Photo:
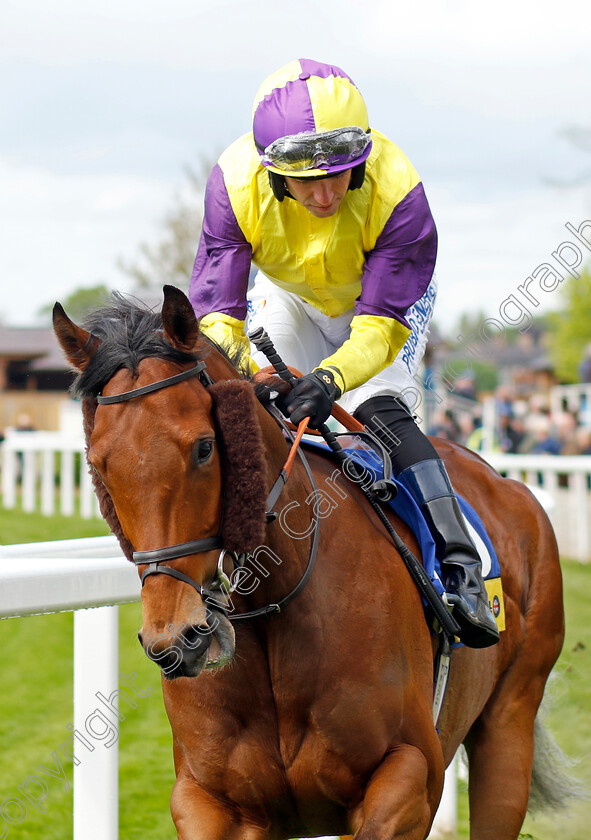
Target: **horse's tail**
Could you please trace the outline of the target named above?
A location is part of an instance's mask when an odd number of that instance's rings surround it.
[[[541,812],[562,810],[575,800],[589,798],[589,792],[584,786],[570,771],[576,763],[563,752],[552,735],[544,725],[542,712],[538,711],[534,725],[534,758],[528,810],[529,814],[536,814]]]

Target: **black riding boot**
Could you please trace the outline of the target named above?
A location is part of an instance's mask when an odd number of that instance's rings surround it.
[[[436,551],[449,601],[454,604],[453,614],[461,629],[460,638],[467,646],[479,648],[495,644],[499,639],[499,632],[490,608],[488,596],[481,572],[481,562],[470,536],[443,462],[438,458],[420,462],[406,468],[397,478],[409,491],[422,510],[436,545]]]
[[[355,416],[381,440],[391,455],[394,473],[414,498],[422,511],[434,540],[448,599],[454,606],[454,616],[461,628],[460,639],[466,646],[478,648],[493,645],[499,640],[499,632],[490,608],[488,596],[481,572],[481,561],[469,534],[445,467],[431,443],[418,427],[404,403],[392,397],[378,396],[367,401],[355,412]]]

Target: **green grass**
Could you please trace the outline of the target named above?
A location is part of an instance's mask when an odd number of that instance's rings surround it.
[[[72,613],[61,614],[0,621],[0,641],[3,651],[0,686],[0,803],[8,797],[24,798],[18,788],[41,764],[53,768],[52,756],[69,734],[66,726],[72,722]],[[175,840],[176,834],[169,813],[169,796],[174,779],[171,732],[163,709],[159,671],[143,654],[135,636],[141,623],[139,603],[120,606],[120,671],[137,674],[136,684],[152,694],[137,700],[137,708],[128,710],[122,702],[121,710],[127,718],[120,723],[120,840]],[[564,568],[567,621],[567,637],[551,692],[553,703],[546,722],[564,751],[579,762],[574,772],[591,790],[591,567],[565,561]],[[92,536],[108,533],[102,521],[9,512],[0,508],[0,544]],[[72,799],[59,780],[48,777],[48,793],[43,814],[30,803],[27,816],[20,824],[10,826],[9,840],[69,840],[72,835]],[[581,801],[564,816],[527,820],[522,834],[540,840],[588,840],[591,817],[591,801]],[[467,793],[459,789],[460,838],[468,838]],[[71,762],[64,760],[63,768],[71,784],[73,768]],[[7,805],[7,813],[19,817],[14,805]],[[0,836],[6,822],[0,818]]]
[[[20,509],[8,510],[0,505],[0,544],[11,544],[48,541],[52,540],[82,538],[109,534],[108,526],[100,519],[83,519],[77,516],[68,517],[57,514],[50,516],[44,516],[38,513],[23,513]]]
[[[564,591],[566,618],[566,638],[561,656],[554,670],[547,694],[545,723],[563,750],[575,764],[568,772],[573,775],[591,792],[591,624],[589,620],[591,613],[591,566],[563,560]],[[566,813],[526,818],[521,836],[535,840],[589,840],[591,813],[591,799],[572,802]],[[459,783],[459,825],[458,838],[469,839],[467,785]]]
[[[0,802],[13,796],[26,801],[18,788],[41,765],[55,769],[52,753],[56,751],[63,759],[63,769],[71,786],[74,766],[58,750],[70,734],[66,727],[73,721],[72,694],[73,612],[0,621],[0,642],[4,654],[0,668]],[[159,671],[146,657],[137,641],[137,632],[141,624],[141,605],[134,603],[119,607],[120,641],[120,672],[137,674],[135,682],[144,692],[151,688],[150,696],[137,698],[137,708],[129,710],[123,701],[120,709],[126,718],[120,724],[119,786],[120,840],[174,840],[176,835],[169,811],[170,793],[174,779],[170,728],[163,708]],[[18,513],[0,508],[0,542],[6,544],[103,535],[109,532],[102,521]],[[43,803],[44,814],[29,802],[27,817],[19,824],[9,826],[11,840],[69,840],[72,836],[72,790],[65,790],[61,781],[45,774],[49,792]],[[16,804],[7,805],[9,816],[20,817]],[[0,837],[7,822],[0,817]],[[96,685],[104,694],[109,687]],[[33,784],[31,791],[38,794]]]

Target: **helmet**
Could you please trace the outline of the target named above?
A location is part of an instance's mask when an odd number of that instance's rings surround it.
[[[350,169],[359,167],[352,179],[353,188],[361,187],[366,161],[372,146],[366,106],[360,93],[350,77],[337,67],[305,59],[301,59],[289,63],[265,80],[258,91],[253,108],[253,129],[254,141],[263,165],[268,169],[272,186],[277,197],[276,186],[284,180],[272,176],[325,177]]]

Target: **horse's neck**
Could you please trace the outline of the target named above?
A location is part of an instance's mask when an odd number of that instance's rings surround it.
[[[268,554],[269,563],[265,563],[270,573],[262,582],[261,591],[272,600],[283,596],[296,584],[306,568],[311,547],[311,511],[306,501],[312,492],[304,470],[297,460],[273,508],[275,516],[266,528],[265,545],[260,548],[259,557]],[[281,472],[289,452],[289,447],[281,430],[274,419],[261,406],[259,418],[262,434],[270,490]]]

